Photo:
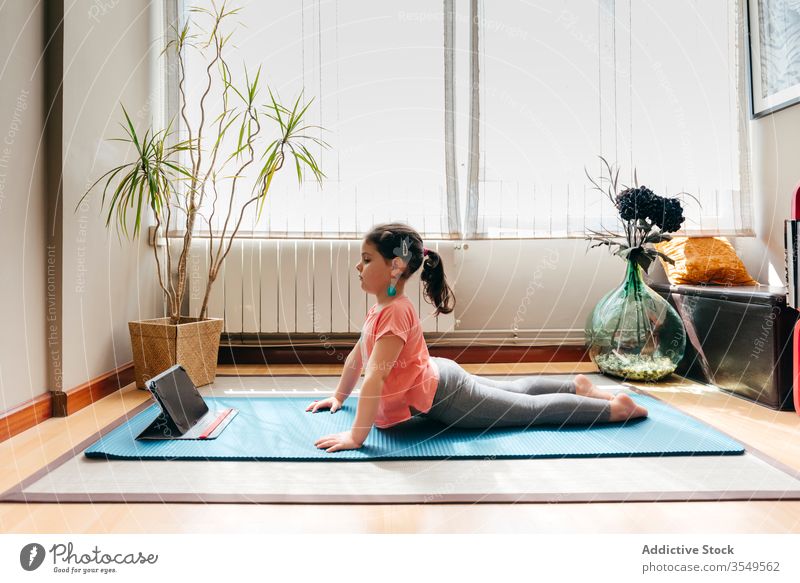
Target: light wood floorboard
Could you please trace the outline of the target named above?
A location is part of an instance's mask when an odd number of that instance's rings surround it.
[[[705,502],[667,503],[345,505],[71,504],[0,504],[0,532],[9,533],[365,533],[598,533],[800,533],[800,502]],[[634,384],[794,468],[800,470],[800,417],[792,412],[776,412],[718,390],[678,379],[675,383],[654,385]],[[0,445],[0,491],[6,490],[148,398],[146,393],[131,385],[64,419],[50,419]],[[463,365],[465,369],[478,375],[594,372],[593,365],[585,363],[518,363],[506,364]],[[280,365],[269,367],[222,366],[220,372],[226,374],[338,374],[342,367],[325,365]]]

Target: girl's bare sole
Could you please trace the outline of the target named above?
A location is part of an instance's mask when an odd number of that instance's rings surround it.
[[[609,421],[614,422],[624,421],[628,419],[643,417],[648,415],[647,409],[639,405],[626,393],[619,393],[612,398],[611,403],[611,415]]]
[[[602,390],[595,386],[587,376],[578,373],[574,380],[576,387],[576,394],[583,396],[611,401],[611,413],[610,422],[624,421],[633,418],[644,417],[648,415],[647,409],[639,405],[626,393],[621,393],[613,394]]]

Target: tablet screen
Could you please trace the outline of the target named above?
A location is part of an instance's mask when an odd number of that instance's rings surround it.
[[[186,372],[180,365],[176,365],[150,380],[148,384],[165,412],[173,421],[182,434],[189,430],[209,409]]]

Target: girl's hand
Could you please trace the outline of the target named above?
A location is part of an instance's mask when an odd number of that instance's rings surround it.
[[[328,448],[325,450],[329,453],[341,450],[356,449],[360,448],[362,444],[355,441],[350,430],[339,433],[330,435],[320,438],[315,443],[316,448]]]
[[[320,401],[315,401],[307,407],[306,412],[310,411],[314,413],[318,410],[328,409],[329,407],[331,413],[333,413],[341,408],[342,402],[335,397],[330,397]]]

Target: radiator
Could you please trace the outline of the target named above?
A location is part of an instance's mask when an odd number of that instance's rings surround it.
[[[360,259],[361,242],[353,240],[242,239],[235,241],[211,292],[208,316],[224,318],[224,332],[230,334],[289,333],[359,333],[365,321],[366,313],[376,299],[361,290],[356,266]],[[199,313],[206,287],[208,267],[208,239],[195,238],[193,242],[188,263],[190,315],[195,316]],[[420,278],[421,268],[406,282],[405,293],[417,308],[424,332],[441,333],[453,331],[455,322],[454,313],[433,317],[434,307],[423,298]],[[455,269],[453,242],[426,242],[441,255],[446,269]]]

